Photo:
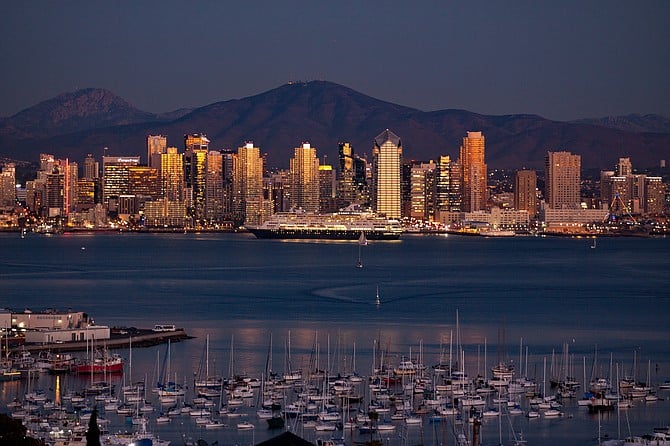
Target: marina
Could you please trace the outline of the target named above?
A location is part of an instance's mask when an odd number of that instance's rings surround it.
[[[360,244],[353,242],[261,241],[246,234],[112,235],[2,238],[18,256],[0,264],[0,278],[11,300],[34,309],[66,306],[81,310],[112,326],[152,326],[157,319],[183,328],[193,339],[139,348],[115,349],[125,361],[124,372],[99,375],[42,373],[0,384],[0,412],[20,415],[24,409],[28,424],[42,434],[50,432],[61,416],[72,425],[85,425],[90,408],[98,407],[103,437],[118,442],[120,432],[143,432],[178,445],[202,439],[211,444],[257,444],[287,430],[313,443],[352,444],[379,438],[386,444],[456,444],[466,438],[472,444],[476,424],[481,444],[564,444],[589,445],[631,437],[642,439],[669,424],[670,408],[664,382],[670,378],[668,303],[661,292],[666,284],[668,239],[600,239],[596,250],[589,239],[514,237],[407,236],[392,242],[370,241],[365,248],[365,268],[356,268]],[[72,285],[83,290],[95,283],[100,289],[94,302],[72,292]],[[593,383],[597,392],[587,400],[604,410],[593,410],[581,402]],[[35,258],[21,255],[20,243],[29,243]],[[121,304],[118,295],[133,296]],[[219,260],[225,251],[230,261]],[[85,351],[72,353],[84,359]]]

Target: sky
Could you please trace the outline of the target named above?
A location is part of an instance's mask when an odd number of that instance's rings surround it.
[[[256,95],[291,81],[327,80],[379,99],[423,110],[463,109],[484,114],[532,113],[557,121],[634,113],[670,115],[670,0],[599,0],[383,1],[349,0],[327,1],[173,1],[169,0],[51,1],[34,0],[26,2],[4,2],[0,23],[0,116],[7,117],[58,94],[88,87],[107,88],[141,110],[158,113]]]

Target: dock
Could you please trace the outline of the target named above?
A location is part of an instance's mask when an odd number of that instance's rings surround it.
[[[173,331],[167,331],[157,332],[150,329],[124,328],[113,328],[109,339],[94,341],[98,346],[104,346],[108,349],[122,349],[129,348],[132,341],[132,347],[148,347],[171,342],[178,342],[194,338],[187,334],[183,328],[178,328]],[[71,342],[26,344],[10,349],[16,351],[27,351],[34,352],[48,350],[56,353],[80,351],[86,351],[90,346],[90,342],[84,341],[75,341]]]

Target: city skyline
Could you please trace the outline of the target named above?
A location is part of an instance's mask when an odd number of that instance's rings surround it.
[[[636,4],[621,1],[569,2],[472,2],[462,5],[394,2],[383,4],[348,2],[326,5],[300,1],[286,5],[269,2],[261,6],[240,4],[202,4],[192,8],[176,2],[94,4],[75,2],[60,4],[42,1],[11,5],[5,9],[0,56],[7,61],[0,85],[3,100],[0,116],[7,116],[61,93],[87,87],[108,88],[141,109],[156,113],[253,95],[289,81],[319,79],[330,80],[390,101],[423,110],[464,109],[487,114],[531,113],[558,120],[611,116],[632,113],[670,115],[670,91],[664,86],[668,75],[665,19],[670,13],[668,2],[652,1]],[[184,20],[200,23],[198,33],[175,33]],[[378,60],[396,60],[395,69],[390,71]]]

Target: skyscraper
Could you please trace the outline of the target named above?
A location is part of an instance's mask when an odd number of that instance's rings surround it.
[[[319,165],[319,161],[317,157],[316,148],[312,147],[309,142],[304,142],[301,147],[294,148],[294,155],[290,162],[289,176],[290,186],[290,203],[292,208],[301,208],[305,211],[310,212],[315,212],[319,210],[319,177],[318,173]]]
[[[372,187],[373,191],[373,207],[375,211],[384,214],[389,218],[395,218],[397,219],[401,217],[401,174],[402,144],[400,138],[388,129],[387,129],[374,139],[373,154],[372,179],[373,183]]]
[[[516,210],[526,210],[531,217],[537,213],[537,197],[536,193],[537,183],[537,173],[533,170],[521,170],[516,172],[515,178],[514,195],[514,205]]]
[[[161,187],[161,195],[170,202],[184,202],[185,199],[184,168],[183,154],[179,153],[177,147],[168,147],[165,153],[160,155],[159,175]]]
[[[432,161],[428,163],[413,163],[411,169],[410,194],[410,216],[413,218],[432,221],[434,216],[436,207],[435,198],[436,185],[435,182],[436,164]]]
[[[545,160],[545,201],[550,209],[560,209],[562,208],[573,209],[579,208],[581,203],[580,192],[581,168],[581,157],[566,151],[559,152],[547,152]]]
[[[129,194],[129,188],[130,166],[140,166],[140,156],[121,157],[105,156],[103,159],[103,202],[109,209],[109,201],[113,198],[118,199],[119,195]]]
[[[459,163],[451,160],[449,156],[440,156],[439,161],[436,167],[437,171],[436,176],[436,206],[439,211],[460,212],[462,208],[461,173]]]
[[[99,164],[95,159],[92,154],[88,154],[84,161],[83,172],[83,178],[90,179],[95,179],[99,178]]]
[[[337,178],[337,197],[345,206],[355,202],[356,200],[355,173],[354,154],[353,148],[348,142],[339,143],[339,168]]]
[[[322,212],[333,212],[337,211],[337,206],[334,195],[334,188],[333,186],[335,182],[333,169],[331,165],[327,165],[319,165],[318,169],[319,183],[319,210]]]
[[[246,142],[244,146],[238,148],[237,153],[232,156],[232,206],[233,218],[236,224],[258,224],[262,223],[263,180],[263,160],[260,153],[260,149],[254,146],[253,142]]]
[[[166,153],[167,145],[167,137],[163,135],[149,135],[147,138],[147,143],[148,155],[147,162],[148,166],[152,167],[159,168],[160,159],[160,155]]]
[[[460,160],[462,185],[463,207],[463,212],[472,212],[486,209],[487,195],[487,166],[485,163],[485,138],[481,132],[467,132],[467,136],[463,138],[463,142],[460,148]]]
[[[0,208],[13,208],[16,204],[16,171],[14,163],[8,163],[2,167],[0,174]]]
[[[206,166],[205,208],[204,211],[204,217],[208,223],[221,223],[223,220],[223,202],[224,198],[223,187],[223,158],[221,153],[217,151],[209,151],[207,155]]]
[[[184,136],[185,142],[185,155],[184,159],[185,181],[187,193],[187,206],[196,224],[204,218],[206,175],[206,165],[209,142],[209,139],[203,134],[189,134]]]

